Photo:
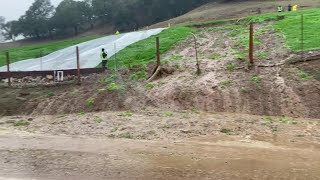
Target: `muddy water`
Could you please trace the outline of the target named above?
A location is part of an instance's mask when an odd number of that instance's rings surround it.
[[[251,179],[318,179],[320,164],[320,149],[316,146],[308,148],[295,147],[283,145],[279,146],[266,142],[238,138],[220,137],[199,137],[186,140],[176,141],[167,140],[151,141],[95,138],[60,136],[50,136],[12,131],[1,130],[0,137],[0,179],[16,179],[20,180],[39,179],[129,179]]]

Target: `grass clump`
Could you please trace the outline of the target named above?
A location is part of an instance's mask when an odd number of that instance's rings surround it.
[[[233,131],[231,129],[223,128],[219,131],[222,133],[229,135],[231,135],[231,134]]]
[[[14,126],[27,126],[31,124],[27,121],[21,120],[16,122],[15,121]]]
[[[301,71],[298,72],[298,75],[301,80],[309,80],[313,78],[313,76],[301,70]]]
[[[257,84],[261,83],[262,79],[261,77],[257,75],[253,75],[251,78],[251,81]]]
[[[168,124],[162,126],[159,128],[164,129],[168,129],[172,128],[172,126]]]
[[[122,113],[118,116],[125,117],[132,117],[133,115],[134,114],[130,111],[127,111]]]
[[[133,80],[146,80],[147,78],[147,72],[143,70],[139,71],[138,71],[131,75],[130,74],[130,79]]]
[[[177,61],[182,60],[183,56],[181,55],[172,55],[170,58],[170,60],[175,61]]]
[[[164,112],[164,116],[167,117],[173,117],[174,116],[173,112]]]
[[[226,57],[219,54],[213,54],[209,56],[208,57],[208,58],[213,60],[220,59],[224,57]]]
[[[228,63],[226,66],[227,71],[232,72],[235,70],[236,65],[233,63]]]
[[[149,83],[146,85],[146,89],[149,90],[153,89],[156,85],[153,83]]]
[[[48,97],[52,97],[55,96],[54,92],[48,92],[47,95]]]
[[[277,120],[281,123],[286,123],[286,124],[290,123],[290,119],[286,117],[282,117],[284,118],[280,118]]]
[[[93,97],[91,97],[87,99],[85,103],[86,105],[86,106],[90,108],[94,106],[95,100]]]
[[[272,117],[268,116],[266,116],[265,118],[264,116],[264,121],[268,124],[272,124],[274,121]]]
[[[113,133],[117,131],[118,131],[119,128],[118,127],[114,127],[111,131],[111,133]]]
[[[127,132],[122,134],[121,133],[120,137],[128,139],[132,139],[135,137],[129,132]]]
[[[114,81],[113,83],[109,83],[106,88],[107,90],[112,91],[124,91],[125,89],[123,85],[115,83]]]
[[[224,80],[226,81],[222,81],[220,84],[221,88],[224,89],[232,86],[232,81],[230,80]]]
[[[101,81],[104,83],[105,83],[109,84],[115,82],[116,82],[116,81],[119,77],[120,76],[116,73],[113,73],[106,78]]]
[[[267,59],[269,55],[267,52],[262,51],[258,51],[257,54],[256,54],[259,59]]]
[[[236,56],[234,57],[242,61],[245,61],[248,55],[246,54],[248,53],[237,53],[233,55]]]
[[[97,123],[101,123],[103,121],[102,118],[96,116],[94,119],[95,122]]]

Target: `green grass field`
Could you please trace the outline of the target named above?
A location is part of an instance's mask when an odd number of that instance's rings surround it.
[[[0,54],[0,66],[2,66],[6,64],[6,54],[5,56],[6,51],[10,51],[10,59],[11,63],[16,62],[22,60],[41,57],[40,54],[43,56],[64,48],[78,44],[84,42],[101,37],[99,36],[90,36],[92,37],[88,37],[73,39],[63,41],[59,41],[45,44],[29,46],[22,47],[18,48],[14,48],[6,50],[1,51]]]
[[[151,60],[155,59],[156,53],[156,36],[151,36],[151,37],[133,44],[129,46],[117,53],[116,57],[117,61],[117,67],[131,67],[149,64],[149,63],[153,62]],[[158,36],[160,40],[160,52],[163,53],[171,49],[174,45],[190,36],[194,30],[189,27],[178,26],[178,27],[169,28],[160,33]],[[111,56],[109,63],[109,67],[115,67],[115,56]]]
[[[311,50],[320,49],[320,9],[312,9],[314,10],[309,10],[298,12],[295,13],[291,15],[287,15],[285,19],[277,22],[276,24],[276,28],[283,33],[286,39],[286,43],[289,48],[297,52],[302,50],[301,47],[301,38],[302,40],[301,31],[301,14],[303,14],[304,28],[303,34],[304,34],[303,40],[304,42],[304,50]]]

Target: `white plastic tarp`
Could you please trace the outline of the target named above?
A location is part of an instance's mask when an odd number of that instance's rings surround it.
[[[153,35],[159,34],[164,28],[155,29],[128,33],[117,35],[113,35],[89,41],[73,46],[54,52],[48,55],[41,58],[31,59],[25,60],[10,64],[10,71],[35,71],[58,70],[77,69],[76,54],[76,46],[78,46],[80,51],[80,68],[93,68],[101,63],[100,54],[103,47],[107,52],[109,57],[113,56],[117,52],[123,49],[129,45],[139,41],[147,38]],[[4,66],[0,68],[0,72],[4,72],[8,69]]]

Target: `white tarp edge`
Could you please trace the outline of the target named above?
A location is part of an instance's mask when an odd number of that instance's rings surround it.
[[[107,51],[109,58],[117,52],[123,49],[129,45],[157,34],[164,30],[164,28],[155,29],[128,33],[117,35],[113,35],[89,41],[73,46],[54,52],[48,55],[41,58],[31,59],[25,60],[10,64],[10,71],[36,71],[55,70],[59,70],[76,69],[77,65],[76,60],[76,46],[78,46],[80,50],[80,64],[81,68],[93,68],[101,63],[100,56],[101,49],[103,48]],[[4,72],[8,69],[4,66],[0,68],[0,72]]]

